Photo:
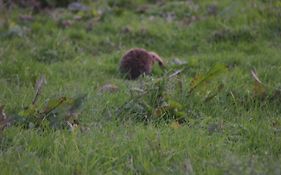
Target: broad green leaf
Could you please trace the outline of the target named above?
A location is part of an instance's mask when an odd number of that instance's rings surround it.
[[[61,105],[67,101],[67,98],[65,97],[59,97],[61,98],[53,99],[49,100],[44,110],[43,111],[43,112],[45,115],[49,113]]]
[[[25,109],[19,112],[19,115],[23,117],[26,117],[35,116],[38,112],[37,106],[36,106],[32,104],[30,105]]]
[[[170,124],[170,126],[171,128],[176,129],[180,128],[182,126],[178,123],[180,122],[174,121]]]
[[[170,109],[177,110],[181,110],[182,108],[182,104],[179,103],[175,101],[171,100],[169,100]]]
[[[206,74],[197,76],[192,80],[190,85],[190,89],[189,93],[191,93],[197,88],[203,84],[204,82],[208,81],[225,72],[227,72],[227,68],[226,66],[221,64],[218,64],[216,65],[209,70]]]

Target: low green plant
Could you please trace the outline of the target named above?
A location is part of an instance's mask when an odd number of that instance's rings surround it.
[[[41,93],[41,90],[45,81],[45,77],[41,75],[40,79],[37,80],[35,90],[35,95],[33,99],[31,104],[30,104],[19,112],[12,115],[8,115],[9,117],[7,120],[4,116],[3,107],[1,106],[2,117],[0,116],[3,120],[2,125],[0,129],[5,127],[9,125],[15,125],[20,126],[24,128],[37,128],[42,130],[47,129],[65,129],[74,130],[79,124],[79,114],[78,110],[85,99],[86,95],[80,95],[74,98],[70,97],[62,96],[53,98],[49,98],[43,101],[38,100]],[[5,122],[9,120],[9,123]]]
[[[187,119],[186,108],[187,107],[182,104],[173,98],[168,87],[169,81],[182,72],[179,70],[168,76],[166,73],[164,76],[157,79],[153,79],[148,78],[143,80],[143,89],[132,90],[130,96],[129,100],[118,109],[118,117],[127,119],[130,118],[134,119],[138,121],[160,123],[158,122],[164,121],[168,123],[172,121],[180,123],[184,123]],[[222,90],[223,86],[222,84],[215,85],[219,87],[210,92],[210,88],[207,84],[215,78],[227,71],[226,66],[217,64],[211,68],[208,72],[196,76],[191,80],[189,90],[186,97],[187,99],[191,95],[193,95],[194,91],[201,88],[201,93],[200,98],[202,98],[206,101],[210,100],[218,94]],[[177,86],[180,86],[181,89],[183,84],[177,79],[171,82],[180,82]]]
[[[172,120],[180,120],[184,117],[182,109],[182,105],[171,99],[171,97],[166,93],[167,89],[166,90],[167,78],[160,78],[158,79],[148,79],[142,83],[144,84],[142,89],[132,89],[129,100],[125,102],[122,106],[118,108],[118,117],[124,119],[132,119],[137,121],[141,121],[146,123],[151,122],[157,122],[164,121],[168,122]]]

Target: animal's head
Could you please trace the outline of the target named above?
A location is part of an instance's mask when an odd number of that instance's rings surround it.
[[[154,62],[158,62],[159,66],[162,68],[164,68],[164,63],[161,57],[157,54],[153,52],[149,52],[149,54],[150,54],[154,64]]]

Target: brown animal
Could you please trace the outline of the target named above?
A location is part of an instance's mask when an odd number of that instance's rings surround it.
[[[161,68],[165,67],[164,66],[164,63],[160,56],[153,52],[147,51],[145,49],[139,48],[135,48],[130,50],[122,57],[122,59],[120,63],[120,72],[126,75],[126,78],[130,79],[134,79],[138,78],[141,74],[149,75],[151,74],[152,68],[154,63],[157,61]]]

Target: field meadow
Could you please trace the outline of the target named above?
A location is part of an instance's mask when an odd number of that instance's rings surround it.
[[[277,0],[222,0],[218,1],[210,0],[135,0],[97,0],[84,1],[73,6],[53,7],[35,9],[13,5],[0,8],[0,174],[7,175],[26,174],[31,175],[48,174],[73,175],[96,174],[184,174],[188,175],[247,174],[281,174],[281,3]],[[165,70],[160,69],[156,63],[151,76],[143,76],[135,80],[127,80],[119,72],[119,63],[125,52],[132,48],[141,48],[158,53],[165,61]]]

